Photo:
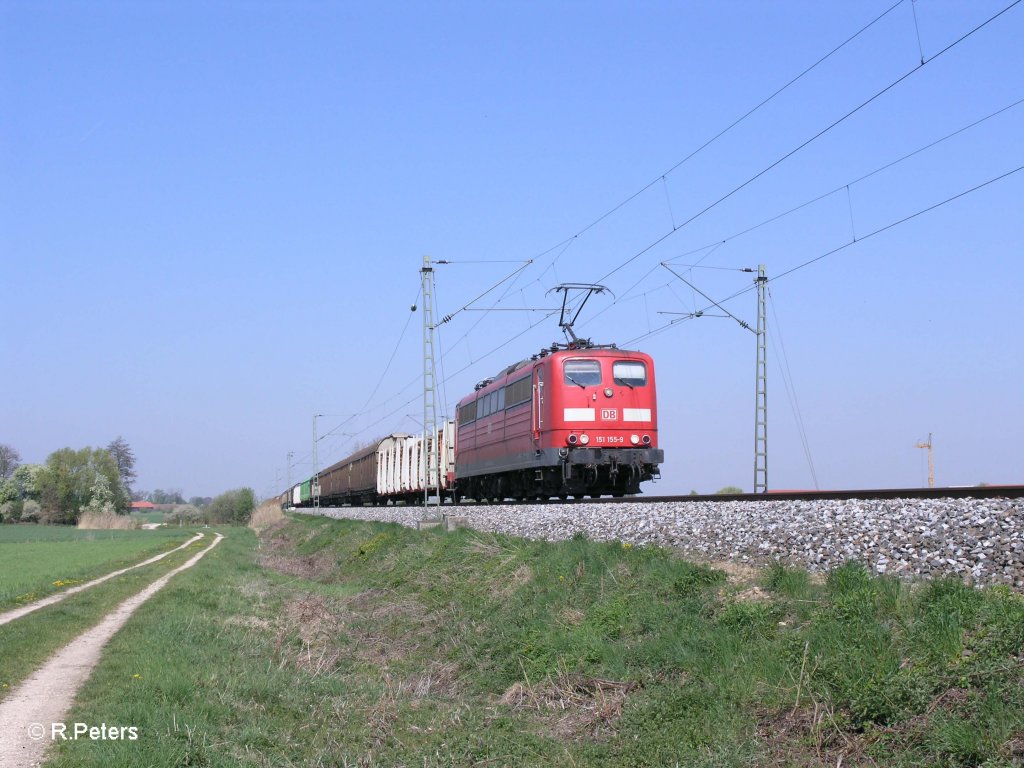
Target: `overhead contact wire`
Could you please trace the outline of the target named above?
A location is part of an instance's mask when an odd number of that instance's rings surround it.
[[[1024,170],[1024,164],[1013,169],[974,186],[959,193],[861,236],[858,240],[848,242],[829,251],[793,267],[769,279],[769,284],[857,244],[910,221],[1005,179]],[[624,343],[629,345],[656,335],[689,318],[680,318],[656,329],[652,332],[634,338]],[[706,309],[725,303],[754,290],[754,286],[749,286],[727,297],[707,306]]]
[[[601,282],[625,267],[679,230],[685,227],[722,203],[803,149],[841,124],[932,62],[957,46],[1019,4],[1022,0],[1015,1],[972,29],[883,88],[854,108],[734,188],[646,247],[600,278],[596,282]]]
[[[646,185],[610,209],[572,236],[556,244],[540,254],[535,258],[540,258],[579,237],[624,207],[707,148],[761,109],[864,33],[902,4],[907,0],[898,1],[856,32],[749,110]]]
[[[785,211],[774,215],[760,222],[714,242],[684,252],[673,258],[682,258],[719,247],[731,241],[784,218],[870,178],[967,131],[1024,103],[1024,97],[969,124],[962,127],[852,180],[834,188]],[[678,265],[694,268],[711,254],[707,253],[694,265]],[[717,267],[701,267],[709,269]]]
[[[797,427],[800,439],[816,491],[820,489],[804,422],[794,381],[774,300],[769,288],[767,292],[774,323],[774,336],[777,336],[783,364],[780,368],[783,372],[783,381]],[[770,333],[769,341],[774,337]]]

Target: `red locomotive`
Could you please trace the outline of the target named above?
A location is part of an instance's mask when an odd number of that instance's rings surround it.
[[[659,477],[658,468],[665,456],[658,446],[656,391],[653,361],[648,354],[595,345],[576,336],[571,327],[590,295],[608,290],[602,286],[567,284],[553,290],[563,293],[561,325],[570,343],[554,345],[484,381],[458,403],[455,421],[447,421],[432,435],[393,434],[319,472],[317,476],[281,494],[282,503],[309,506],[319,494],[321,504],[421,503],[430,492],[458,503],[463,498],[486,500],[622,495],[639,493],[641,482]],[[569,292],[582,292],[582,299],[571,312],[568,305]]]
[[[647,354],[608,347],[595,347],[579,342],[565,348],[555,345],[528,360],[509,366],[496,377],[479,383],[475,392],[458,403],[456,417],[454,496],[486,499],[621,495],[639,492],[640,482],[658,477],[658,466],[665,458],[658,446],[656,392],[653,360]]]

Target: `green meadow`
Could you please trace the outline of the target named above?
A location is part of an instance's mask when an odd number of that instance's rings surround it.
[[[194,534],[179,529],[165,530],[83,530],[62,526],[28,525],[0,525],[0,610],[18,606],[139,561],[177,546]]]

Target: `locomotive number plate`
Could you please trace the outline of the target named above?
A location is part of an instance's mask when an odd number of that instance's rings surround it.
[[[609,420],[617,420],[617,409],[601,409],[601,419],[606,421]]]
[[[611,436],[595,436],[595,443],[600,444],[620,444],[625,442],[625,438],[622,436]]]

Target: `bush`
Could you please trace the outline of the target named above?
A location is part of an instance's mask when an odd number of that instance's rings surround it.
[[[37,501],[30,499],[26,499],[22,506],[20,518],[20,522],[42,522],[42,516],[41,505]]]
[[[255,506],[255,494],[251,488],[241,488],[225,492],[213,499],[206,511],[205,516],[208,523],[215,523],[246,524]]]
[[[188,504],[177,506],[170,512],[165,515],[163,521],[165,525],[196,525],[202,523],[204,519],[203,511],[192,505]]]

